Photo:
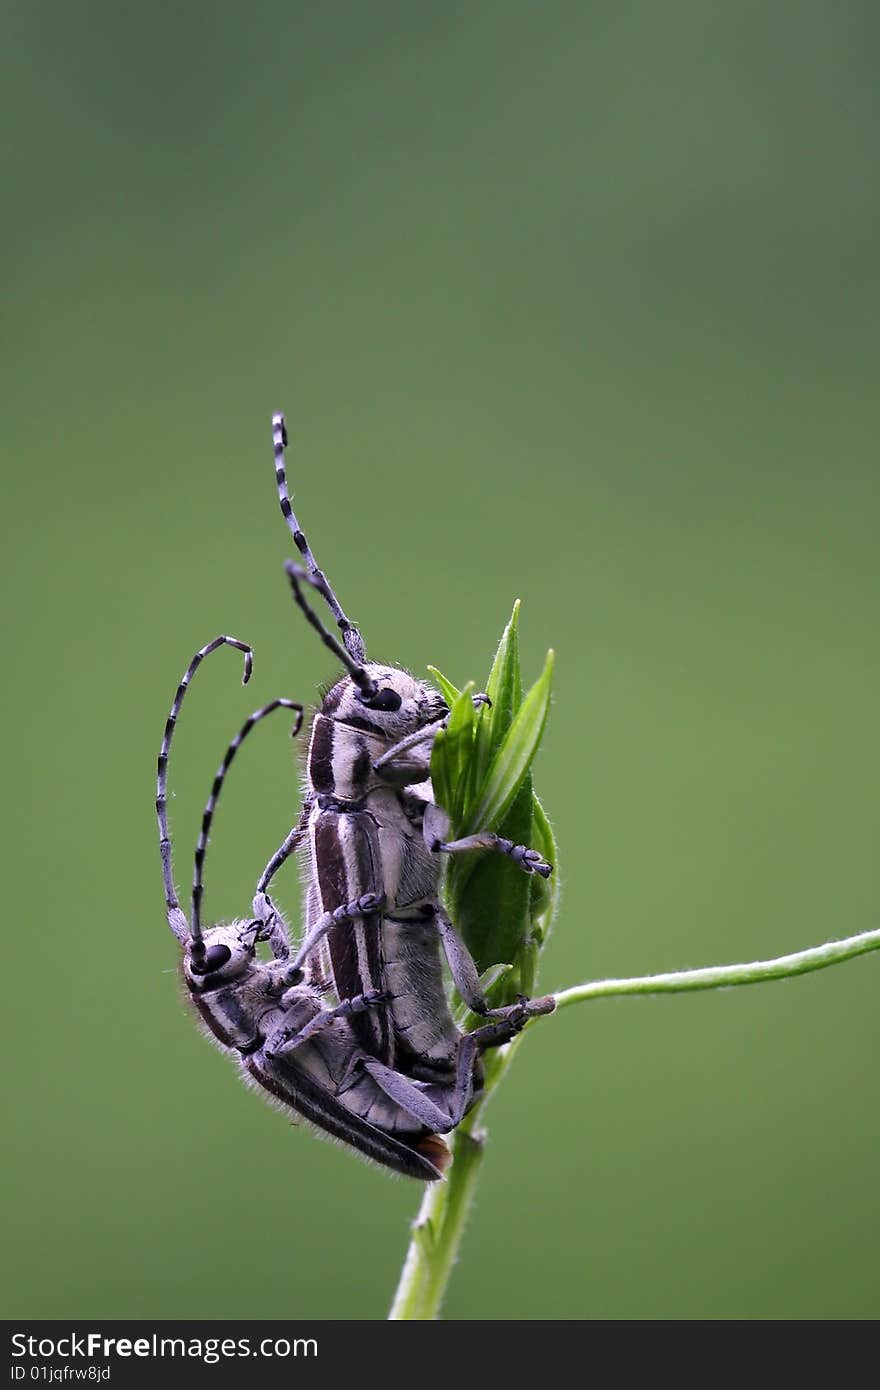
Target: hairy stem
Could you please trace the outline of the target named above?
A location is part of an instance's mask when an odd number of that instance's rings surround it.
[[[478,1123],[491,1094],[507,1070],[521,1038],[508,1047],[486,1059],[486,1083],[481,1097],[457,1130],[452,1141],[453,1164],[445,1181],[428,1185],[412,1231],[412,1236],[389,1318],[393,1320],[436,1320],[457,1255],[482,1164],[485,1135]],[[606,997],[685,992],[747,985],[792,977],[820,970],[880,948],[880,928],[770,960],[635,977],[588,982],[556,993],[557,1010],[573,1004]]]
[[[480,1126],[480,1119],[491,1095],[506,1070],[519,1043],[518,1039],[486,1060],[485,1086],[479,1100],[459,1126],[451,1142],[453,1161],[446,1180],[427,1185],[420,1209],[412,1228],[412,1235],[398,1286],[388,1320],[433,1320],[439,1317],[441,1306],[456,1258],[481,1169],[485,1143],[485,1133]]]
[[[576,1003],[599,998],[627,995],[673,993],[747,985],[791,977],[826,968],[880,948],[880,928],[770,960],[673,972],[663,974],[588,982],[559,992],[555,996],[558,1010]]]

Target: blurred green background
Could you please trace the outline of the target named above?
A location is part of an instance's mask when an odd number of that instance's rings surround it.
[[[560,838],[564,900],[541,983],[763,957],[878,925],[878,330],[878,7],[867,3],[632,3],[14,4],[5,6],[4,496],[2,557],[6,575],[5,931],[7,1317],[384,1317],[419,1193],[285,1123],[195,1030],[175,982],[176,947],[165,926],[153,812],[155,754],[172,691],[194,647],[225,630],[256,645],[255,680],[242,692],[236,655],[216,655],[193,690],[172,768],[178,880],[186,884],[199,811],[222,748],[247,711],[277,693],[309,700],[334,670],[292,607],[280,570],[289,547],[273,494],[269,412],[288,411],[292,483],[309,536],[376,655],[464,680],[483,676],[514,596],[521,595],[525,677],[533,679],[548,644],[558,649],[557,695],[536,779]],[[872,957],[807,979],[726,994],[584,1005],[536,1028],[491,1112],[491,1151],[446,1310],[454,1318],[877,1316],[880,962]],[[283,718],[258,732],[231,780],[208,860],[208,913],[246,912],[256,874],[297,813],[298,777]],[[296,873],[289,872],[280,898],[297,912]]]

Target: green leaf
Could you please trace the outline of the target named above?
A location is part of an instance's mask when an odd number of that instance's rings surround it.
[[[501,745],[495,753],[478,800],[468,815],[465,833],[472,833],[481,828],[493,829],[511,805],[537,751],[544,729],[549,709],[554,659],[554,652],[550,650],[541,675],[522,703]]]
[[[531,896],[530,909],[533,931],[539,947],[545,943],[550,931],[558,904],[560,885],[558,869],[558,851],[551,826],[540,800],[535,796],[533,800],[533,812],[531,846],[539,851],[544,859],[554,867],[549,880],[534,874],[531,883]]]
[[[451,774],[451,761],[447,752],[447,738],[446,731],[440,727],[435,735],[432,746],[430,764],[431,781],[436,802],[451,816],[451,808],[454,797],[454,789]]]
[[[530,768],[547,719],[553,663],[551,652],[539,680],[523,701],[518,638],[519,604],[517,600],[499,643],[485,687],[493,705],[473,710],[473,682],[460,691],[435,668],[430,668],[451,708],[445,728],[437,732],[432,750],[431,771],[435,799],[450,816],[451,838],[460,838],[477,830],[491,830],[518,844],[530,844],[555,866],[556,858],[551,829],[533,792]],[[539,951],[554,913],[556,882],[525,874],[502,855],[476,852],[445,857],[440,891],[452,919],[486,980],[484,988],[493,1006],[511,1002],[520,993],[533,993]],[[493,975],[493,965],[500,961],[512,963]]]
[[[434,678],[447,704],[451,707],[454,702],[458,697],[460,693],[459,689],[452,684],[436,667],[428,665],[427,669]]]
[[[511,1002],[519,992],[519,963],[522,946],[532,935],[529,911],[532,879],[502,855],[495,853],[476,853],[454,857],[449,874],[449,905],[451,914],[480,971],[498,960],[514,962],[515,970],[495,987],[490,996],[493,1005]],[[497,826],[498,833],[516,843],[528,843],[531,831],[533,798],[531,777],[527,774],[503,820]]]
[[[437,732],[432,749],[431,766],[432,780],[437,777],[435,792],[440,805],[449,813],[453,828],[459,823],[467,787],[469,768],[473,750],[475,715],[472,697],[474,686],[473,682],[469,682],[453,701],[445,728]]]
[[[531,846],[540,852],[545,860],[553,866],[553,872],[548,880],[536,874],[531,877],[528,913],[531,926],[531,937],[524,943],[519,959],[520,988],[523,994],[533,995],[540,954],[550,931],[558,903],[560,882],[556,844],[550,824],[538,798],[532,797],[532,827],[530,841]]]
[[[486,692],[491,702],[490,708],[482,710],[478,721],[464,813],[468,815],[479,795],[493,756],[502,738],[507,732],[522,701],[522,687],[519,662],[518,629],[520,601],[516,599],[510,619],[501,637],[486,685]]]
[[[517,599],[514,604],[510,620],[504,631],[487,681],[486,692],[492,702],[492,732],[496,737],[506,732],[522,702],[522,684],[519,659],[518,626],[521,600]]]

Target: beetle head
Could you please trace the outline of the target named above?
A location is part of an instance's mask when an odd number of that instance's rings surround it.
[[[322,713],[338,722],[353,725],[393,742],[443,718],[449,710],[438,690],[401,669],[376,663],[366,663],[363,669],[369,679],[369,687],[357,683],[350,677],[344,677],[331,688],[323,702]]]
[[[255,958],[255,950],[258,934],[257,923],[236,921],[229,924],[207,928],[198,942],[191,940],[187,943],[184,958],[184,974],[191,987],[200,993],[241,980],[248,971]]]

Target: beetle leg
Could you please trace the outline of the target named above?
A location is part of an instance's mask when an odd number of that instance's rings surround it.
[[[307,798],[297,825],[290,831],[261,874],[253,901],[253,913],[267,929],[267,937],[275,959],[287,961],[290,955],[290,944],[288,930],[283,918],[274,905],[266,890],[272,880],[283,865],[305,839],[310,803]]]
[[[295,958],[290,967],[291,974],[301,975],[302,966],[310,953],[333,927],[343,925],[359,917],[366,916],[381,910],[384,903],[384,893],[371,893],[362,895],[356,900],[324,913],[316,920],[301,943]],[[291,978],[290,984],[299,982]]]
[[[471,1011],[479,1016],[509,1022],[517,1032],[529,1017],[553,1011],[545,1005],[550,996],[534,1000],[521,999],[518,1003],[495,1008],[491,1008],[481,986],[474,961],[463,940],[442,908],[437,908],[436,919],[443,948],[456,989]],[[487,1041],[484,1046],[495,1046],[509,1040],[512,1033],[496,1042]],[[487,1030],[479,1030],[474,1036],[480,1036]],[[487,1037],[495,1036],[486,1032]]]
[[[303,1026],[297,1028],[293,1025],[281,1025],[271,1032],[264,1045],[264,1052],[268,1058],[291,1052],[316,1034],[332,1024],[333,1020],[349,1018],[353,1015],[384,1002],[384,995],[375,991],[346,1001],[330,1009],[323,1009]],[[281,999],[283,1005],[293,1004],[293,1000],[285,996]]]
[[[528,874],[536,873],[545,878],[549,877],[553,869],[552,865],[543,860],[539,852],[527,846],[517,844],[490,831],[482,831],[453,841],[435,840],[428,846],[432,852],[452,854],[479,851],[492,851],[507,855],[519,867]]]

